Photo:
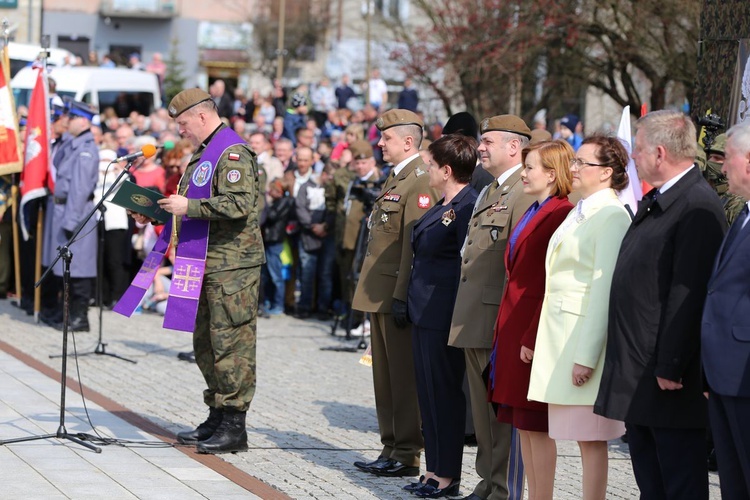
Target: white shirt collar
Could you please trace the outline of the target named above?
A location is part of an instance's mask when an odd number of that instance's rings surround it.
[[[519,164],[509,169],[504,172],[497,178],[498,184],[500,186],[501,186],[506,182],[509,177],[513,175],[516,171],[522,167],[522,164],[519,163]]]
[[[586,198],[579,201],[580,208],[580,212],[584,212],[587,208],[593,205],[597,204],[602,200],[608,199],[616,196],[611,188],[605,188],[593,193]]]
[[[418,152],[413,155],[405,159],[399,163],[393,168],[394,176],[399,175],[400,173],[406,165],[420,155],[419,154]]]
[[[670,188],[673,186],[692,169],[696,166],[693,164],[682,172],[678,174],[663,184],[658,190],[659,194],[663,194]]]

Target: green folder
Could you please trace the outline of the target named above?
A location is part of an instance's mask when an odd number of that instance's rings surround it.
[[[134,183],[129,181],[124,181],[121,185],[110,201],[117,205],[155,220],[163,224],[167,222],[172,215],[161,208],[158,204],[158,200],[163,199],[163,195],[157,191],[141,187]]]

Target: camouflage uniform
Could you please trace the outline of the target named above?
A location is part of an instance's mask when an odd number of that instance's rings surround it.
[[[706,160],[704,169],[704,176],[719,196],[724,210],[727,221],[730,226],[742,210],[746,202],[743,198],[735,194],[728,192],[728,185],[727,180],[722,171],[723,164]],[[725,154],[726,134],[720,134],[715,140],[708,152],[709,154],[714,153]],[[700,159],[698,163],[700,167]]]
[[[195,359],[209,387],[204,392],[204,402],[211,407],[247,411],[255,389],[256,328],[260,267],[266,261],[259,223],[259,180],[255,155],[245,143],[228,148],[219,160],[212,181],[212,197],[205,199],[188,199],[187,217],[211,220],[209,231],[205,276],[198,309],[194,339]],[[184,194],[209,138],[195,152],[180,183],[179,193]],[[233,182],[228,179],[228,172],[238,170],[241,176]],[[239,160],[229,160],[229,153],[239,154]]]

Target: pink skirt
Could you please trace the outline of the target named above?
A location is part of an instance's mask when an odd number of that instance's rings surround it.
[[[621,437],[625,432],[625,426],[623,422],[612,420],[593,413],[593,406],[573,406],[548,404],[549,422],[549,435],[552,439],[559,440],[592,441],[608,441]]]

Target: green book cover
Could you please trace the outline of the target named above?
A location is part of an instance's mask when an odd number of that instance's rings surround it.
[[[160,192],[144,188],[130,181],[126,181],[121,184],[111,200],[112,203],[148,217],[162,223],[166,223],[172,215],[160,207],[157,202],[164,197]]]

